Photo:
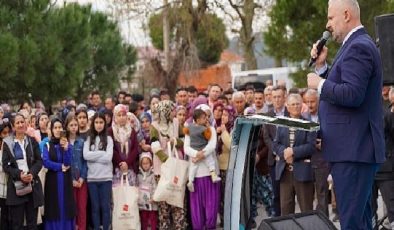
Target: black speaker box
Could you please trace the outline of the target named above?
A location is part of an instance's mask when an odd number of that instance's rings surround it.
[[[387,15],[382,15],[375,17],[375,30],[382,61],[383,73],[383,81],[384,85],[394,85],[394,31],[393,27],[394,23],[394,14],[385,14]]]
[[[285,216],[273,218],[263,220],[259,226],[258,230],[337,230],[333,223],[322,213],[318,211],[311,211],[309,212],[293,214]]]

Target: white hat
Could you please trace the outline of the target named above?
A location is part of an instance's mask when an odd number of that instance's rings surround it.
[[[140,161],[141,162],[143,158],[149,158],[152,162],[152,156],[150,152],[142,152],[140,155],[139,159]]]

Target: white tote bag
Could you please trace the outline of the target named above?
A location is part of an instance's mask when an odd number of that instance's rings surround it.
[[[157,202],[164,201],[169,204],[183,209],[184,203],[184,199],[185,193],[186,183],[188,179],[188,172],[189,162],[179,159],[178,153],[174,143],[174,147],[171,151],[171,146],[169,142],[167,145],[168,153],[168,158],[161,166],[161,171],[159,183],[153,196],[153,200]],[[175,155],[175,157],[172,156]]]
[[[113,201],[114,205],[113,210],[112,226],[114,230],[139,230],[141,229],[139,213],[138,202],[138,195],[139,191],[137,187],[129,186],[127,175],[126,174],[126,178],[124,182],[124,176],[121,177],[121,185],[117,186],[112,189],[113,193]]]

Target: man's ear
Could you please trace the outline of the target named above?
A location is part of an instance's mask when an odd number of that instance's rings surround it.
[[[347,23],[350,21],[352,16],[349,10],[347,8],[344,12],[344,21]]]

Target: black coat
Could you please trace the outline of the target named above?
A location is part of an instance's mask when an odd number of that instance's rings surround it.
[[[6,205],[20,205],[28,201],[30,194],[23,196],[17,196],[16,193],[15,187],[13,182],[20,180],[20,174],[22,170],[19,169],[13,153],[13,148],[15,143],[13,135],[4,139],[4,147],[2,160],[3,166],[4,171],[9,177],[7,184],[7,194]],[[42,167],[42,161],[40,152],[38,144],[33,138],[26,136],[24,148],[26,152],[27,164],[28,164],[29,172],[33,175],[33,179],[32,183],[33,187],[33,196],[34,208],[36,208],[43,205],[44,201],[42,187],[40,179],[38,175]]]
[[[386,160],[381,166],[379,170],[376,175],[375,179],[380,180],[394,180],[394,126],[394,113],[393,113],[389,110],[385,112],[384,119],[384,132],[385,136],[386,154]]]

